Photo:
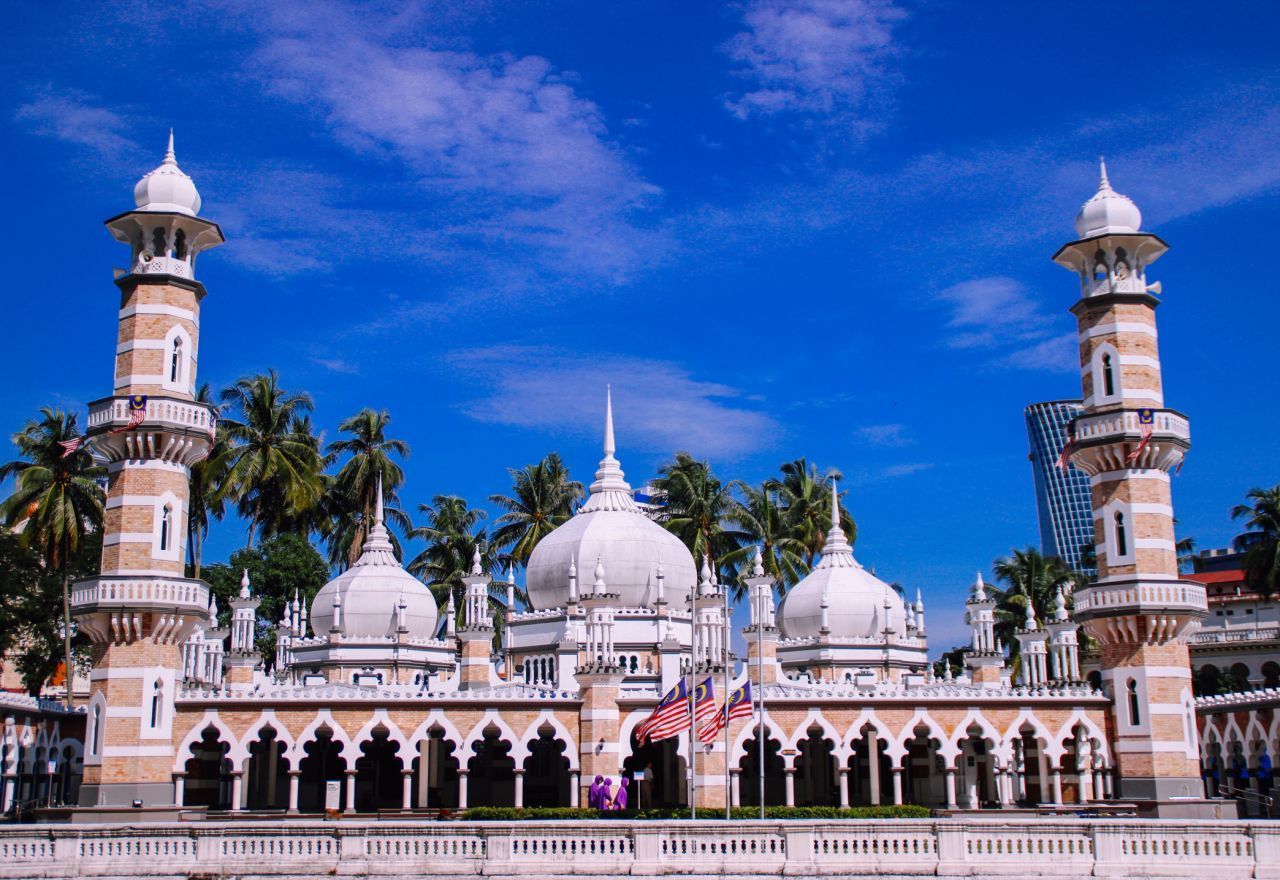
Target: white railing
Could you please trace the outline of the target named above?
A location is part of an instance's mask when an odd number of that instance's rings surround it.
[[[577,821],[556,822],[290,821],[244,823],[189,822],[146,825],[66,825],[10,826],[0,830],[0,878],[111,876],[166,878],[252,874],[259,877],[527,875],[550,878],[576,875],[797,876],[864,876],[871,874],[995,877],[1140,876],[1146,878],[1213,877],[1217,880],[1280,877],[1280,824],[1262,822],[1051,818],[1007,819],[978,817],[935,820],[675,822]]]
[[[1074,423],[1074,436],[1077,443],[1101,436],[1120,434],[1142,435],[1149,430],[1158,435],[1190,442],[1190,429],[1188,419],[1175,411],[1159,409],[1152,412],[1152,424],[1143,424],[1140,420],[1139,411],[1128,410],[1078,417]]]
[[[1253,628],[1201,630],[1191,637],[1190,644],[1209,644],[1280,640],[1280,627],[1267,627]]]
[[[211,423],[212,409],[210,405],[164,397],[149,397],[146,404],[146,422],[152,425],[157,423],[173,426],[194,428],[207,432]],[[113,397],[92,402],[89,407],[88,426],[90,430],[102,427],[127,424],[131,414],[129,397]]]
[[[1122,587],[1112,587],[1101,585],[1078,590],[1075,594],[1075,610],[1077,615],[1087,611],[1128,606],[1153,606],[1157,608],[1204,610],[1208,606],[1205,586],[1183,581],[1164,583],[1153,583]]]
[[[209,600],[208,588],[202,581],[177,578],[170,579],[102,576],[77,582],[71,592],[71,603],[74,608],[82,609],[93,606],[145,606],[149,605],[182,606],[207,611]]]

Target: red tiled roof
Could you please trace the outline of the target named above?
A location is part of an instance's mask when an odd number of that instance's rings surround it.
[[[1184,575],[1187,579],[1206,584],[1238,583],[1245,581],[1245,574],[1243,570],[1227,570],[1223,571],[1200,572]]]

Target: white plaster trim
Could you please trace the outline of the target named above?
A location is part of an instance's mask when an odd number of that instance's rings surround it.
[[[120,532],[118,533],[108,534],[103,536],[103,546],[110,546],[120,544],[153,544],[153,533],[127,532]]]
[[[167,491],[153,501],[153,531],[151,539],[153,546],[152,557],[158,559],[168,561],[180,561],[183,548],[183,537],[187,531],[180,525],[186,521],[186,512],[180,499],[171,491]],[[170,529],[168,548],[161,549],[161,528],[164,521],[164,509],[166,505],[171,506]]]
[[[147,668],[110,667],[106,668],[95,668],[91,670],[89,677],[91,681],[113,680],[142,679],[152,674],[152,670]]]
[[[1155,549],[1176,552],[1176,542],[1165,539],[1153,538],[1138,538],[1133,541],[1135,549]]]
[[[1149,514],[1173,517],[1173,510],[1171,505],[1158,504],[1152,503],[1130,503],[1129,508],[1135,515]],[[1093,517],[1095,520],[1104,518],[1101,512],[1095,511]]]
[[[135,338],[135,339],[121,343],[117,347],[117,354],[123,354],[133,350],[163,350],[165,346],[164,339],[159,339]]]
[[[580,718],[585,721],[600,720],[616,720],[620,718],[620,712],[616,709],[587,709],[585,708],[580,711]]]
[[[1149,714],[1156,715],[1174,715],[1181,716],[1185,714],[1186,708],[1181,702],[1177,703],[1153,703],[1149,704]]]
[[[120,310],[119,315],[120,320],[140,314],[147,315],[165,315],[197,322],[196,312],[165,304],[137,304]]]
[[[1119,355],[1119,361],[1121,365],[1134,366],[1145,366],[1157,370],[1161,369],[1161,362],[1156,358],[1144,355]]]
[[[130,385],[161,386],[164,379],[163,375],[157,374],[153,375],[145,374],[130,374],[122,376],[118,376],[115,381],[114,388],[121,388]]]
[[[140,745],[136,746],[103,746],[103,757],[168,757],[173,755],[173,747],[169,745]]]
[[[1167,483],[1170,482],[1170,475],[1162,471],[1151,469],[1135,469],[1127,470],[1100,472],[1091,478],[1091,482],[1106,482],[1130,479],[1132,480],[1143,479],[1155,480]]]
[[[1123,333],[1135,333],[1150,336],[1157,339],[1158,335],[1156,326],[1138,322],[1111,322],[1097,325],[1079,334],[1081,341],[1092,339],[1097,337]]]
[[[105,506],[106,509],[113,509],[130,506],[150,507],[154,506],[160,495],[142,495],[126,494],[107,499]]]
[[[146,459],[142,460],[130,460],[111,462],[107,464],[108,473],[116,473],[127,469],[150,470],[158,470],[167,471],[189,476],[189,470],[185,465],[156,459]]]
[[[1115,746],[1115,751],[1119,753],[1187,753],[1187,746],[1182,740],[1174,741],[1157,741],[1146,739],[1128,739],[1123,736]]]
[[[1131,667],[1117,667],[1102,670],[1101,675],[1104,681],[1114,679],[1117,674],[1122,674],[1126,677],[1140,677],[1148,679],[1157,678],[1178,678],[1190,680],[1192,676],[1188,668],[1177,666],[1133,666]]]

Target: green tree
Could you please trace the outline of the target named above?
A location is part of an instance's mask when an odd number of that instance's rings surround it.
[[[397,491],[404,481],[404,471],[392,458],[407,458],[411,450],[405,441],[388,437],[387,428],[391,420],[390,413],[366,408],[341,423],[338,430],[350,436],[329,443],[327,450],[330,461],[342,456],[348,456],[331,483],[329,494],[329,514],[334,520],[330,535],[330,561],[337,563],[337,557],[342,556],[341,564],[349,566],[359,557],[362,545],[373,520],[376,495],[381,480],[385,500],[392,503],[384,508],[386,521],[403,530],[411,527],[408,518],[396,505]]]
[[[804,545],[806,570],[811,569],[819,557],[831,524],[831,481],[842,479],[842,474],[834,468],[821,473],[803,457],[780,465],[781,477],[767,484],[778,491],[791,535]],[[850,544],[856,543],[857,526],[846,506],[841,504],[841,526]]]
[[[497,527],[493,536],[494,546],[508,550],[509,559],[522,566],[527,565],[532,552],[540,540],[572,516],[575,504],[584,496],[583,484],[569,479],[569,473],[558,453],[552,451],[536,464],[528,465],[521,469],[507,469],[513,481],[512,495],[493,494],[489,500],[505,512],[495,521]]]
[[[190,555],[188,566],[192,577],[199,579],[201,575],[202,551],[212,520],[221,520],[225,514],[225,502],[219,492],[226,480],[227,454],[228,445],[224,426],[218,424],[213,443],[206,458],[191,465],[187,527]],[[214,405],[210,384],[206,382],[197,391],[196,402]]]
[[[697,561],[708,557],[715,571],[721,571],[722,560],[751,539],[745,531],[732,527],[729,516],[736,506],[730,487],[715,475],[707,462],[695,459],[686,452],[678,452],[673,461],[660,466],[658,478],[653,481],[654,487],[666,495],[666,504],[658,514],[658,521],[683,542]]]
[[[808,572],[807,549],[803,542],[795,536],[786,519],[786,511],[778,504],[778,490],[768,483],[756,488],[741,482],[736,484],[743,499],[734,503],[724,517],[745,536],[747,543],[725,555],[723,562],[739,572],[733,586],[734,600],[742,599],[747,590],[741,578],[749,575],[756,547],[760,546],[764,570],[775,580],[775,589],[779,596],[783,595]]]
[[[1059,588],[1069,595],[1075,584],[1075,576],[1060,558],[1042,555],[1039,550],[1029,547],[1023,550],[1013,550],[1011,555],[996,560],[993,564],[994,577],[1005,587],[988,586],[988,592],[997,600],[995,633],[1010,650],[1012,656],[1017,654],[1019,647],[1013,632],[1024,625],[1027,603],[1031,603],[1038,619],[1042,624],[1051,618],[1056,608],[1056,596]]]
[[[266,374],[243,378],[220,394],[222,401],[238,417],[221,419],[229,446],[214,465],[225,470],[225,478],[217,494],[220,500],[234,500],[240,515],[249,521],[246,546],[252,547],[257,531],[267,536],[280,533],[303,521],[309,527],[325,486],[321,475],[325,462],[319,451],[321,441],[313,434],[307,414],[313,407],[312,399],[305,392],[287,392],[280,387],[277,373],[273,370]]]
[[[1268,488],[1253,488],[1245,495],[1248,503],[1236,505],[1231,512],[1233,519],[1246,519],[1246,526],[1257,535],[1256,541],[1246,549],[1243,564],[1248,583],[1267,598],[1275,593],[1280,579],[1280,485]]]
[[[248,569],[253,596],[261,600],[257,613],[257,645],[264,658],[273,658],[275,647],[274,624],[281,619],[285,604],[297,596],[309,608],[314,596],[329,579],[329,568],[323,558],[306,537],[296,534],[284,534],[262,540],[257,547],[239,549],[232,554],[228,563],[214,563],[205,568],[205,579],[218,601],[220,626],[227,626],[230,618],[229,603],[238,596],[243,572]]]
[[[407,570],[428,585],[442,610],[447,607],[449,596],[453,596],[456,614],[460,617],[463,609],[464,586],[463,579],[470,573],[475,552],[479,547],[482,572],[492,576],[499,564],[495,548],[487,539],[485,530],[476,528],[487,516],[483,510],[469,508],[465,499],[458,496],[436,495],[430,505],[421,504],[418,511],[426,516],[426,525],[413,528],[408,537],[426,541],[427,545],[407,566]],[[495,599],[494,587],[491,583],[491,599]]]
[[[46,571],[58,573],[61,586],[64,659],[69,676],[73,668],[69,591],[72,561],[87,535],[102,528],[104,512],[104,493],[98,481],[105,478],[105,469],[94,464],[86,449],[81,447],[68,454],[63,444],[75,440],[79,434],[76,416],[56,409],[42,408],[39,419],[28,422],[11,440],[23,458],[0,465],[0,481],[13,477],[15,491],[0,507],[5,523],[12,528],[22,522],[23,541],[38,551]],[[67,704],[73,706],[72,687],[67,686]]]

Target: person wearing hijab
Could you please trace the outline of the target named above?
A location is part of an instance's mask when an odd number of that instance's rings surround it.
[[[603,776],[597,775],[589,789],[587,803],[589,808],[594,809],[601,809],[601,795],[603,788]]]
[[[626,810],[628,806],[628,786],[629,780],[624,776],[620,781],[619,789],[615,796],[613,810]]]
[[[609,810],[613,808],[612,778],[605,778],[600,794],[598,805],[598,809],[605,810]]]

